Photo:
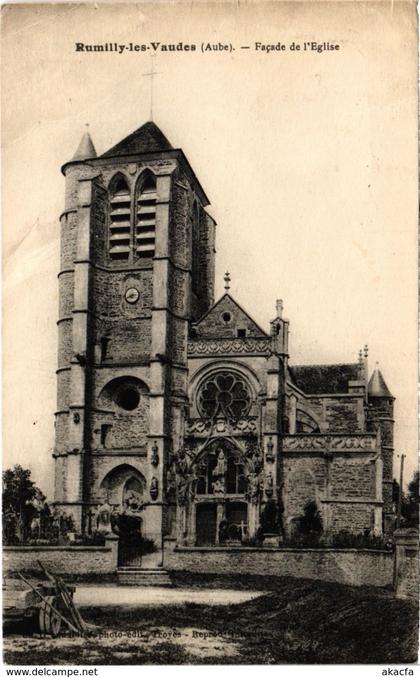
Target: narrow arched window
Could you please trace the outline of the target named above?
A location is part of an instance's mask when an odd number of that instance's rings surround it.
[[[141,176],[137,190],[136,210],[135,219],[135,256],[142,258],[152,258],[155,253],[156,204],[157,195],[156,190],[156,181],[154,176],[149,171]]]
[[[130,252],[131,228],[131,199],[129,187],[125,179],[122,175],[116,175],[110,184],[109,193],[110,210],[109,237],[109,254],[112,260],[128,260]]]

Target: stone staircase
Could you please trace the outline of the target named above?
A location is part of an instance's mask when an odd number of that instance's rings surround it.
[[[166,587],[173,585],[168,572],[161,568],[144,568],[133,566],[123,566],[117,568],[117,577],[118,585],[137,586],[151,586]]]

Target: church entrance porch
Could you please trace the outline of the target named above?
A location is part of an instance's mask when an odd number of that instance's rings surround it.
[[[190,466],[184,455],[180,454],[177,464],[178,478],[178,510],[177,523],[179,544],[202,547],[245,543],[254,534],[258,524],[258,514],[260,498],[260,479],[256,471],[257,463],[246,456],[244,452],[231,440],[219,439],[210,442],[193,460]]]

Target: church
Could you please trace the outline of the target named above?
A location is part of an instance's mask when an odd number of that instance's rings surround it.
[[[277,547],[292,540],[309,505],[316,509],[325,540],[342,531],[387,536],[393,528],[392,490],[393,468],[393,398],[378,367],[369,375],[367,346],[352,364],[295,365],[282,300],[273,301],[273,317],[268,327],[261,327],[230,293],[230,274],[226,273],[224,294],[214,298],[216,223],[206,210],[210,201],[182,149],[174,148],[156,124],[148,122],[98,157],[88,131],[83,137],[74,157],[61,168],[65,178],[65,208],[61,216],[61,255],[59,285],[57,408],[55,415],[55,504],[73,517],[80,532],[90,530],[93,516],[105,503],[115,512],[138,514],[142,534],[163,551],[167,540],[172,549],[259,545]]]

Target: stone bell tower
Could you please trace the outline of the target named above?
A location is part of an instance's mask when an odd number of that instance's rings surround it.
[[[61,168],[66,180],[65,209],[61,216],[61,258],[59,278],[57,401],[55,447],[55,501],[73,515],[79,528],[84,529],[88,512],[106,498],[115,507],[124,501],[127,494],[139,496],[146,507],[142,511],[143,533],[159,542],[165,527],[164,488],[164,469],[169,455],[182,436],[183,420],[187,403],[187,346],[188,324],[206,311],[213,304],[215,223],[205,210],[209,202],[182,150],[173,148],[154,122],[148,122],[102,155],[98,157],[89,134],[85,134],[75,156]]]

